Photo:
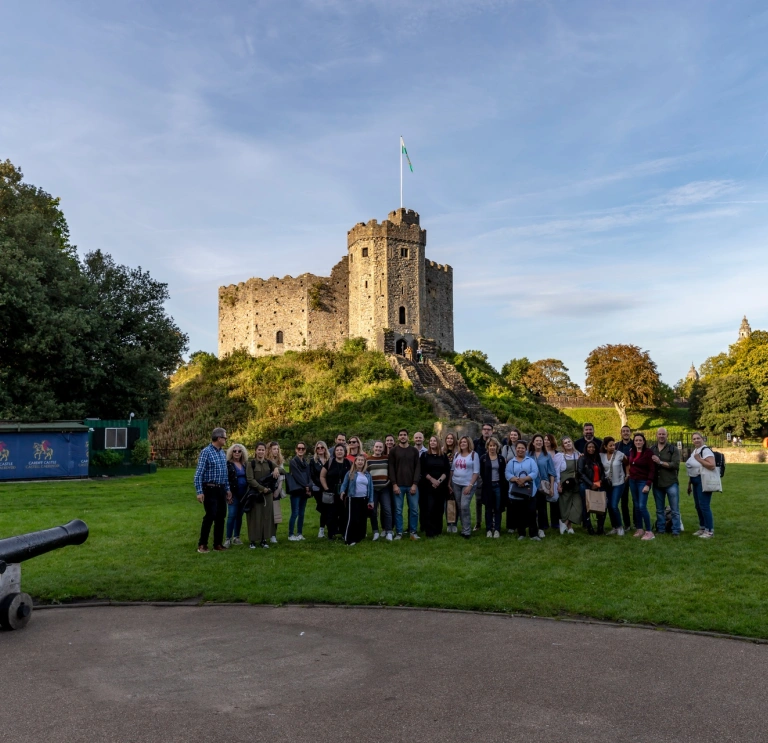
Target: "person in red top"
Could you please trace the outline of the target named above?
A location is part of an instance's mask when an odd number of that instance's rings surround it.
[[[651,520],[649,511],[647,506],[649,493],[654,480],[656,467],[651,450],[647,446],[646,439],[642,433],[635,433],[633,440],[633,446],[629,456],[629,487],[632,495],[635,524],[639,526],[633,536],[638,537],[645,541],[654,540],[654,535],[651,529]]]

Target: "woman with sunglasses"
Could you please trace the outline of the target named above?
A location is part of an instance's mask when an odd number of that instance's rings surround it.
[[[346,459],[352,464],[354,464],[356,457],[361,454],[367,458],[367,455],[363,452],[361,443],[358,437],[353,436],[349,439]]]
[[[328,448],[325,442],[321,440],[316,442],[314,449],[314,455],[310,460],[309,465],[309,469],[312,486],[312,492],[316,502],[316,510],[319,514],[320,525],[318,536],[321,539],[325,537],[327,508],[324,506],[322,497],[323,493],[323,487],[320,478],[321,471],[329,463],[329,455]]]
[[[286,484],[290,499],[291,509],[291,515],[289,521],[289,541],[300,541],[304,539],[302,532],[306,505],[311,493],[311,479],[309,469],[309,462],[305,459],[306,447],[305,442],[299,441],[296,447],[296,455],[290,460],[289,469],[286,478]]]
[[[240,444],[234,444],[228,448],[226,457],[229,485],[232,496],[232,502],[228,503],[227,512],[225,547],[242,544],[240,537],[243,513],[240,509],[240,502],[248,488],[246,471],[247,459],[247,452],[244,446]]]

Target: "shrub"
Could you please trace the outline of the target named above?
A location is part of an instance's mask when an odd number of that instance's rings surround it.
[[[151,449],[149,441],[145,439],[140,439],[135,442],[131,452],[131,461],[133,465],[140,466],[146,464],[149,458]]]
[[[119,467],[123,462],[124,458],[121,451],[111,450],[105,450],[93,453],[91,457],[91,463],[95,466],[109,468]]]

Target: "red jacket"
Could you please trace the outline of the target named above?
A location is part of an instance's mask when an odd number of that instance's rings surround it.
[[[645,481],[648,486],[652,486],[655,475],[656,466],[652,459],[653,453],[649,448],[639,453],[634,446],[629,455],[629,478],[636,480]]]

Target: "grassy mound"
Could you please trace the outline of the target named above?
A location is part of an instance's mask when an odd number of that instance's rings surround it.
[[[250,447],[258,440],[275,439],[290,447],[299,439],[331,441],[341,431],[369,440],[393,433],[402,427],[414,430],[432,431],[435,420],[429,403],[416,397],[410,386],[398,378],[382,353],[364,350],[359,343],[350,340],[342,351],[315,350],[254,358],[242,350],[219,360],[211,354],[198,353],[173,376],[172,397],[166,414],[150,435],[153,445],[159,448],[184,449],[204,445],[215,425],[226,427],[230,442],[239,441]]]
[[[477,396],[482,404],[496,416],[500,422],[514,425],[525,433],[551,433],[558,437],[565,435],[578,435],[580,429],[574,420],[563,414],[555,408],[537,401],[533,395],[522,387],[511,387],[489,362],[485,353],[471,350],[463,353],[446,354],[445,358],[453,364],[462,375],[467,385]]]

